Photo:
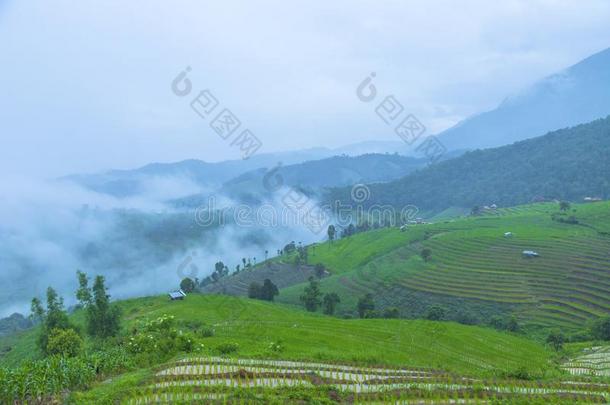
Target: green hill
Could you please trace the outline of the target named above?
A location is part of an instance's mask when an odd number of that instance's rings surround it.
[[[475,206],[496,204],[505,207],[528,203],[542,199],[559,199],[579,201],[588,196],[608,199],[610,195],[610,117],[585,124],[553,132],[540,137],[497,148],[473,151],[454,159],[447,160],[412,173],[398,180],[387,183],[370,185],[370,197],[363,205],[388,204],[398,208],[414,204],[423,212],[438,212],[451,207],[471,208]],[[351,202],[351,188],[340,188],[332,190],[327,196],[328,201],[340,200],[347,204]]]
[[[346,186],[357,183],[382,182],[394,180],[425,166],[428,161],[424,158],[407,157],[396,154],[367,153],[356,157],[344,155],[286,165],[276,162],[272,165],[245,172],[223,183],[218,192],[240,201],[259,203],[283,186],[287,186],[302,190],[308,194],[320,194],[324,188]],[[196,207],[205,203],[209,196],[204,193],[190,196],[171,201],[177,207]]]
[[[340,314],[354,314],[357,299],[367,293],[373,293],[379,309],[397,307],[402,317],[423,317],[432,305],[442,305],[446,310],[448,319],[473,323],[489,323],[494,316],[507,317],[514,314],[522,325],[534,328],[562,327],[574,331],[584,328],[588,321],[610,313],[610,202],[574,205],[569,213],[560,213],[558,203],[537,204],[493,211],[489,214],[438,223],[412,226],[404,232],[392,227],[358,234],[333,242],[309,247],[309,264],[322,263],[333,275],[320,281],[323,292],[337,292],[342,300],[337,309]],[[278,300],[298,305],[304,283],[281,290]],[[419,255],[423,248],[431,249],[433,257],[426,263]],[[522,258],[522,250],[534,250],[541,256],[533,259]],[[579,223],[571,223],[566,219],[572,216]],[[504,232],[512,232],[512,237],[505,237]]]
[[[545,347],[523,338],[488,329],[443,322],[369,319],[363,320],[346,320],[309,313],[286,306],[227,296],[190,295],[183,301],[170,301],[165,297],[150,297],[118,302],[124,316],[122,336],[101,350],[111,353],[133,344],[136,330],[149,320],[175,319],[177,332],[168,329],[167,333],[188,333],[195,339],[192,349],[166,356],[152,351],[148,357],[122,352],[119,363],[112,366],[123,375],[109,379],[110,374],[100,374],[97,380],[81,386],[81,392],[73,393],[68,402],[83,403],[110,403],[130,401],[141,396],[164,392],[193,394],[199,392],[189,388],[168,390],[148,389],[163,380],[159,375],[173,366],[166,360],[187,358],[187,364],[197,365],[198,374],[205,363],[219,364],[221,355],[225,359],[270,359],[275,367],[288,361],[305,361],[300,366],[317,370],[330,367],[345,373],[352,366],[361,367],[360,373],[374,373],[372,367],[390,367],[394,372],[427,375],[447,390],[447,383],[458,379],[469,386],[475,381],[461,378],[508,377],[514,375],[527,375],[548,379],[560,376],[559,364],[553,361],[554,355]],[[19,361],[37,357],[34,341],[37,329],[23,334],[9,353],[1,358],[2,363],[16,365]],[[103,357],[97,354],[98,372],[105,368]],[[87,351],[100,350],[97,343],[90,340]],[[77,324],[83,322],[78,312],[72,317]],[[206,380],[198,384],[203,387],[210,383],[208,378],[200,376]],[[183,381],[177,377],[172,377],[168,382]],[[389,370],[375,371],[389,376]],[[154,342],[161,344],[161,337],[155,337]],[[293,392],[286,387],[282,395]],[[329,395],[327,391],[319,392],[315,395]],[[236,370],[247,369],[242,363]],[[33,377],[45,379],[33,372]],[[219,392],[216,386],[209,392]],[[190,372],[190,380],[197,378]],[[280,375],[276,368],[274,376]]]

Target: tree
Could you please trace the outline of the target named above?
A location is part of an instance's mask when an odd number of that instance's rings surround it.
[[[182,280],[180,284],[180,289],[186,293],[190,293],[194,291],[196,287],[195,283],[192,279],[187,277]]]
[[[471,209],[471,215],[476,216],[480,214],[481,212],[481,207],[477,205]]]
[[[442,320],[445,318],[446,312],[444,308],[438,305],[432,305],[427,311],[425,315],[425,318],[429,320],[438,321]]]
[[[391,319],[395,319],[400,317],[399,309],[395,307],[389,307],[385,309],[383,313],[383,318]]]
[[[356,233],[356,229],[354,225],[350,223],[345,229],[343,229],[341,236],[343,238],[351,236],[355,234]]]
[[[305,287],[303,294],[300,297],[301,303],[302,301],[307,311],[311,312],[315,312],[321,304],[320,296],[321,294],[319,286],[319,282],[312,277],[309,277],[309,286]]]
[[[563,211],[567,211],[569,210],[571,206],[570,202],[566,201],[562,201],[558,204],[560,205],[560,210]]]
[[[599,318],[594,321],[591,327],[591,333],[594,338],[600,340],[610,341],[610,317],[605,317]]]
[[[52,331],[57,329],[62,330],[72,329],[76,331],[75,327],[70,324],[69,319],[63,305],[63,300],[52,287],[48,287],[46,295],[47,300],[46,305],[46,309],[44,309],[39,299],[33,297],[31,304],[31,317],[41,322],[41,330],[37,343],[42,352],[46,354],[50,354],[48,350],[49,339]]]
[[[84,307],[90,305],[92,298],[90,289],[88,288],[88,284],[89,280],[87,276],[84,272],[77,271],[77,275],[79,286],[79,288],[76,293],[76,297],[80,304]]]
[[[306,247],[300,246],[296,249],[298,253],[296,258],[295,259],[295,264],[299,265],[302,264],[307,264],[308,258],[308,252]]]
[[[279,291],[276,285],[269,279],[265,279],[262,287],[260,291],[260,299],[268,301],[274,301],[274,297],[278,295]]]
[[[506,330],[510,331],[511,332],[518,332],[520,329],[520,327],[515,317],[513,316],[511,316],[508,321],[506,325]]]
[[[429,248],[423,248],[420,254],[424,261],[427,262],[429,261],[432,255],[432,250]]]
[[[83,344],[82,338],[72,329],[62,329],[56,328],[49,331],[48,340],[46,351],[48,355],[57,355],[63,357],[75,357],[81,352]]]
[[[228,271],[228,267],[221,261],[219,261],[215,263],[215,272],[218,276],[218,278],[224,277],[224,276],[228,275],[229,269]]]
[[[100,275],[96,276],[94,282],[93,287],[89,289],[87,276],[83,273],[79,271],[77,274],[79,282],[79,288],[76,293],[77,298],[86,311],[87,332],[90,336],[104,339],[109,337],[116,336],[120,328],[120,313],[118,307],[110,305],[110,297],[107,292],[104,277]]]
[[[331,225],[328,226],[327,233],[330,244],[335,239],[336,231],[335,226],[331,224]]]
[[[549,344],[557,351],[561,350],[565,341],[565,336],[558,330],[553,330],[548,336],[546,340],[547,343]]]
[[[375,308],[375,306],[372,294],[369,293],[359,299],[357,305],[357,310],[360,317],[361,318],[365,318],[367,312],[373,311]]]
[[[248,296],[249,298],[258,299],[261,295],[262,286],[260,283],[256,282],[252,282],[249,286],[248,291]]]
[[[289,254],[295,251],[296,249],[296,245],[294,241],[291,241],[291,242],[284,246],[283,253]]]
[[[323,310],[324,314],[329,315],[333,315],[335,312],[337,304],[341,303],[340,302],[340,299],[338,295],[334,292],[330,293],[326,293],[323,298]]]
[[[314,270],[316,275],[316,277],[321,278],[323,277],[326,271],[325,266],[321,263],[317,263],[315,266]]]

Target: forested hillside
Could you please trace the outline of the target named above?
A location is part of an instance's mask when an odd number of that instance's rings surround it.
[[[512,206],[545,199],[581,200],[588,195],[605,199],[610,196],[610,117],[585,124],[553,132],[541,137],[498,148],[473,151],[456,158],[420,170],[393,182],[370,185],[371,197],[365,204],[390,204],[399,207],[414,203],[422,211],[440,211],[449,207],[473,207],[479,205],[496,204],[500,206]],[[327,195],[329,200],[350,200],[350,188],[334,189]]]

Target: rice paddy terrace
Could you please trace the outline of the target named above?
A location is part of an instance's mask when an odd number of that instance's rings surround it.
[[[131,393],[123,402],[131,404],[201,401],[212,403],[374,403],[471,404],[494,403],[541,403],[605,403],[609,398],[607,384],[588,381],[529,382],[505,379],[488,380],[448,374],[438,370],[355,366],[331,363],[212,357],[185,358],[158,368],[146,386]]]
[[[299,403],[307,402],[384,403],[391,400],[422,399],[432,403],[471,403],[487,398],[512,399],[525,395],[528,400],[557,401],[599,403],[605,401],[603,381],[570,375],[562,371],[554,353],[545,346],[525,338],[484,328],[453,323],[415,320],[355,319],[349,320],[309,313],[288,306],[234,297],[209,295],[190,295],[183,301],[169,302],[166,297],[151,297],[118,302],[125,316],[123,327],[126,343],[133,328],[146,321],[168,316],[175,318],[177,327],[194,335],[196,352],[181,353],[168,363],[158,362],[120,375],[106,376],[93,386],[71,394],[71,403],[187,403],[191,401],[227,403]],[[21,336],[12,351],[36,356],[36,329]],[[201,328],[214,330],[212,334],[200,334]]]
[[[570,359],[562,365],[562,368],[573,375],[577,375],[610,377],[610,346],[596,346],[592,347],[586,347],[577,355]]]
[[[416,320],[342,319],[309,313],[283,305],[225,296],[189,295],[185,301],[169,302],[163,297],[153,297],[120,302],[126,316],[125,329],[140,321],[165,315],[174,316],[182,326],[206,324],[214,329],[214,335],[198,339],[205,349],[195,354],[182,355],[167,363],[154,365],[149,369],[114,377],[86,391],[74,394],[74,402],[81,403],[102,398],[109,403],[141,404],[158,403],[278,404],[289,403],[420,403],[433,404],[528,403],[605,403],[609,400],[607,380],[570,374],[562,370],[554,354],[546,347],[528,339],[490,329],[453,323]],[[235,349],[224,355],[221,348],[229,343]]]
[[[411,227],[405,232],[394,229],[376,230],[310,248],[309,263],[324,263],[333,276],[322,281],[323,290],[337,292],[342,300],[339,310],[353,310],[356,297],[368,292],[374,293],[391,305],[391,295],[400,310],[403,303],[399,298],[412,296],[453,306],[462,304],[492,307],[501,312],[512,312],[525,324],[543,327],[580,328],[589,320],[610,313],[610,202],[575,205],[567,212],[560,214],[558,204],[536,204],[500,210],[480,216]],[[282,290],[279,299],[286,302],[298,303],[298,296],[304,286],[300,285]],[[418,255],[423,247],[432,249],[432,258],[427,263]],[[522,258],[523,250],[533,250],[541,256],[536,258]]]

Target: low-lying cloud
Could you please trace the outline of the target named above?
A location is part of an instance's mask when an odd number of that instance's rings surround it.
[[[272,227],[255,221],[249,226],[238,225],[231,221],[219,226],[203,227],[197,223],[194,210],[187,211],[174,208],[167,201],[211,190],[203,190],[187,178],[171,177],[152,177],[146,180],[140,194],[127,198],[118,198],[88,190],[70,181],[45,181],[5,176],[2,180],[4,197],[0,202],[0,317],[16,311],[28,313],[30,299],[35,296],[42,297],[48,286],[53,286],[65,297],[67,305],[73,305],[77,268],[91,275],[101,274],[106,277],[112,298],[121,298],[162,293],[177,287],[182,277],[190,276],[202,279],[212,272],[217,261],[221,260],[233,271],[243,258],[262,261],[267,250],[270,256],[290,241],[312,242],[323,237],[298,224],[278,224]],[[234,203],[229,197],[217,195],[221,208],[231,207]],[[282,203],[273,195],[265,204],[278,205]]]

